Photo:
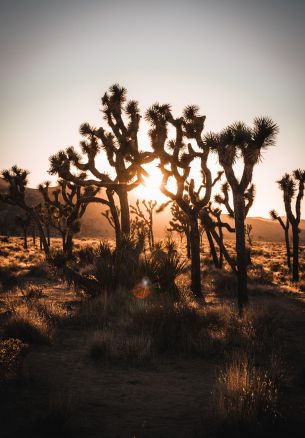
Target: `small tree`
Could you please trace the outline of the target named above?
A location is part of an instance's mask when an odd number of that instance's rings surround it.
[[[80,220],[83,216],[85,212],[90,199],[94,198],[100,189],[90,186],[83,189],[77,185],[63,180],[58,180],[58,187],[56,188],[50,193],[50,186],[48,182],[39,186],[39,190],[43,195],[45,203],[48,207],[51,214],[50,220],[53,226],[60,232],[62,239],[64,253],[69,257],[72,257],[73,243],[73,236],[80,231]]]
[[[205,142],[209,147],[217,152],[219,161],[225,172],[227,180],[232,190],[233,198],[236,239],[237,269],[238,275],[238,303],[240,315],[248,302],[247,283],[247,254],[245,242],[246,193],[252,181],[254,166],[259,162],[263,150],[274,144],[278,128],[276,124],[269,118],[254,118],[254,125],[252,129],[240,121],[229,126],[219,134],[210,133],[205,138]],[[243,162],[243,168],[240,180],[235,173],[234,164],[239,157]]]
[[[154,247],[154,243],[153,220],[153,212],[157,205],[157,202],[152,200],[147,201],[142,199],[142,204],[146,210],[146,214],[141,208],[139,199],[137,199],[135,206],[131,205],[130,207],[131,213],[136,217],[133,220],[133,228],[137,228],[142,229],[142,231],[146,236],[148,240],[149,248],[152,251]]]
[[[278,182],[280,188],[283,192],[283,196],[286,213],[288,219],[292,227],[293,245],[293,255],[292,276],[292,280],[296,282],[299,281],[299,226],[301,218],[301,202],[303,198],[304,194],[305,174],[305,170],[298,169],[293,172],[292,175],[286,174]],[[292,201],[296,194],[295,211],[295,215],[292,211]]]
[[[191,259],[190,236],[190,224],[188,218],[188,217],[179,206],[176,202],[172,202],[171,208],[172,220],[169,221],[170,226],[171,227],[167,230],[171,232],[176,232],[182,236],[184,235],[186,239],[186,244],[187,258]]]
[[[19,215],[15,217],[15,224],[22,229],[23,235],[24,245],[24,249],[26,249],[28,248],[27,239],[28,233],[28,229],[31,223],[31,216],[27,213],[23,216]]]
[[[28,205],[25,195],[25,191],[28,181],[27,177],[28,177],[29,172],[25,170],[21,169],[14,165],[10,170],[4,170],[2,173],[3,178],[7,181],[9,185],[7,194],[0,194],[0,200],[6,203],[13,205],[19,206],[23,210],[30,216],[37,226],[41,238],[44,251],[48,256],[49,252],[49,249],[41,222],[36,210],[35,207]]]
[[[271,210],[269,214],[272,220],[277,220],[284,231],[285,239],[286,250],[287,266],[290,272],[291,272],[291,253],[290,248],[289,229],[289,221],[287,215],[286,218],[285,224],[283,220],[276,211],[277,210]]]

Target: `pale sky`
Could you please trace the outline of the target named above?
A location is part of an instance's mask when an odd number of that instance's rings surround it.
[[[257,188],[257,197],[250,215],[267,217],[270,209],[275,208],[283,215],[284,210],[280,193],[275,182],[284,173],[305,166],[305,1],[259,0],[191,0],[187,1],[77,0],[0,0],[0,30],[1,76],[0,89],[1,169],[17,164],[31,171],[30,184],[33,188],[40,182],[50,178],[47,173],[49,156],[72,144],[77,146],[80,139],[78,131],[80,123],[87,121],[95,125],[101,123],[100,98],[111,84],[118,82],[127,88],[129,97],[138,100],[143,111],[155,101],[172,103],[174,114],[178,115],[186,104],[198,104],[206,117],[206,131],[219,130],[235,120],[251,123],[256,115],[269,115],[280,127],[277,145],[265,153],[263,162],[256,167],[254,178]],[[149,142],[144,129],[141,138],[142,148],[148,147]]]

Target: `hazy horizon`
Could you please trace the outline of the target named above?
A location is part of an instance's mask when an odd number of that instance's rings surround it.
[[[103,123],[100,109],[100,98],[111,84],[118,82],[128,89],[128,97],[139,101],[142,112],[155,101],[172,103],[174,115],[179,115],[186,104],[197,104],[206,116],[206,131],[218,131],[237,119],[250,124],[255,116],[268,115],[280,126],[277,145],[264,153],[263,162],[257,166],[254,173],[257,195],[249,216],[268,217],[269,209],[274,208],[283,216],[284,210],[282,195],[275,182],[286,172],[305,166],[305,155],[303,143],[305,136],[304,118],[305,86],[304,72],[305,62],[304,28],[305,8],[303,2],[294,0],[289,3],[281,1],[257,2],[232,0],[224,1],[127,1],[37,1],[1,1],[0,49],[2,62],[1,99],[1,169],[9,167],[15,163],[31,171],[29,188],[51,177],[47,173],[49,156],[72,144],[77,146],[80,139],[78,131],[80,123],[87,121],[95,125]],[[140,138],[141,147],[146,148],[150,144],[143,125]]]

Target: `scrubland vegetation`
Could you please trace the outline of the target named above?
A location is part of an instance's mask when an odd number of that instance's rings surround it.
[[[305,400],[304,370],[305,366],[305,349],[302,341],[305,329],[304,308],[304,277],[297,285],[289,280],[289,272],[285,265],[285,244],[253,243],[252,262],[249,273],[249,306],[240,318],[235,301],[236,277],[229,270],[213,268],[208,242],[204,238],[201,249],[206,301],[204,307],[194,299],[188,284],[189,266],[184,248],[178,241],[157,242],[158,261],[163,258],[174,271],[160,270],[167,279],[167,289],[159,281],[153,255],[141,252],[137,256],[137,269],[132,269],[136,250],[132,243],[125,249],[124,257],[132,255],[127,278],[115,269],[120,260],[113,246],[96,240],[75,242],[74,257],[63,264],[59,240],[54,239],[52,254],[47,262],[36,247],[29,245],[28,251],[23,249],[21,238],[2,239],[1,272],[1,328],[0,369],[3,436],[204,436],[301,436],[304,425],[302,406]],[[71,277],[71,267],[90,283],[83,285],[78,277]],[[301,247],[301,267],[305,262]],[[105,252],[109,265],[105,268]],[[106,269],[107,284],[103,281]]]
[[[304,195],[305,171],[299,168],[278,181],[283,197],[286,215],[284,219],[272,209],[271,218],[280,222],[286,243],[256,243],[252,225],[245,222],[255,199],[254,167],[260,163],[265,149],[275,145],[279,127],[270,117],[256,117],[251,127],[241,122],[233,123],[218,133],[203,133],[206,118],[195,104],[186,106],[179,117],[175,117],[169,104],[154,104],[143,114],[149,125],[150,150],[140,151],[138,139],[141,116],[137,101],[127,101],[127,90],[115,83],[102,97],[102,111],[107,127],[96,128],[88,123],[81,124],[80,152],[72,146],[50,157],[49,173],[59,178],[55,189],[47,182],[38,186],[42,201],[33,206],[27,197],[28,171],[15,166],[2,172],[6,189],[0,200],[24,212],[15,219],[24,237],[1,237],[0,262],[0,344],[1,434],[8,437],[215,437],[298,437],[304,435],[305,369],[304,247],[300,238],[301,204]],[[102,204],[102,215],[113,229],[114,240],[76,239],[88,204]],[[145,165],[154,163],[162,174],[161,191],[168,201],[158,206],[154,200],[143,200],[131,205],[129,195],[148,175]],[[155,215],[169,207],[171,214],[163,242],[154,236]],[[214,176],[209,166],[213,153],[220,167]],[[196,161],[201,165],[196,177],[190,177]],[[224,238],[224,229],[232,234],[234,241]],[[222,212],[223,207],[232,219],[229,224]],[[112,171],[102,168],[106,161]],[[28,241],[30,225],[33,242]],[[39,249],[35,231],[39,233]]]

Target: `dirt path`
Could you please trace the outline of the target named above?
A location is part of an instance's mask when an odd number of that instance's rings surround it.
[[[36,349],[27,358],[24,365],[24,378],[27,383],[15,389],[15,396],[23,408],[17,422],[23,430],[26,423],[31,431],[28,436],[54,436],[49,428],[51,435],[47,435],[46,423],[39,424],[31,412],[37,411],[41,418],[54,409],[68,411],[68,428],[73,431],[73,437],[186,437],[195,436],[197,430],[201,427],[198,421],[209,407],[211,400],[211,392],[215,370],[213,365],[200,361],[182,361],[169,363],[149,368],[126,368],[119,365],[95,365],[87,358],[88,333],[70,330],[59,332],[60,340],[55,346]],[[13,436],[18,436],[18,425],[13,415],[11,419],[13,425]],[[13,403],[17,409],[15,397]],[[29,426],[32,421],[36,426]],[[7,428],[10,422],[7,417]],[[59,430],[55,431],[58,437]]]

